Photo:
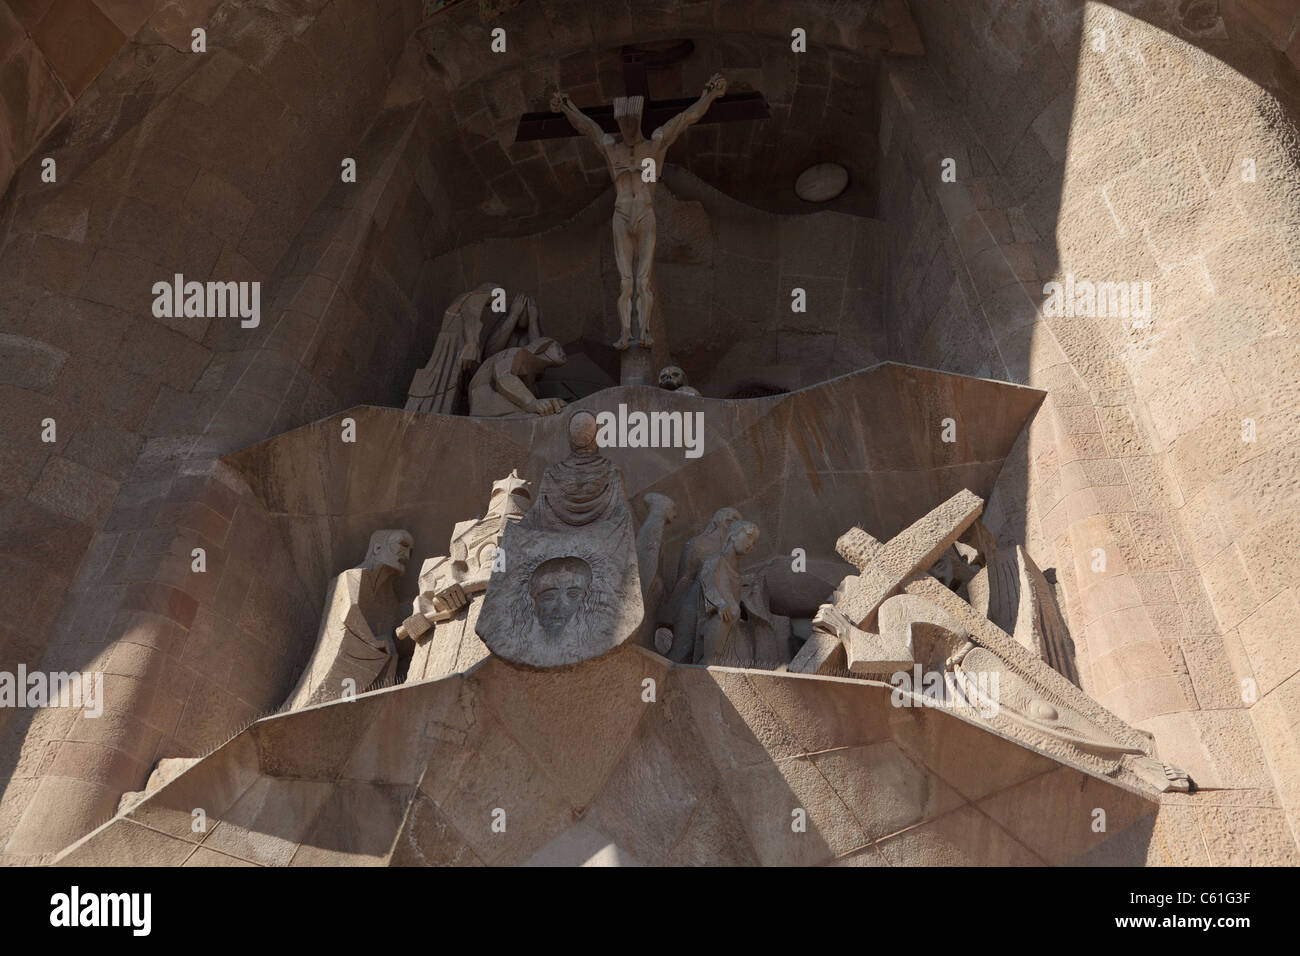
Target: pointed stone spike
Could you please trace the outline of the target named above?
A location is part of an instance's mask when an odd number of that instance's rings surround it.
[[[1020,603],[1013,635],[1017,641],[1039,655],[1055,670],[1076,685],[1080,682],[1074,660],[1075,652],[1073,640],[1057,602],[1054,591],[1037,565],[1022,547],[1016,546],[1015,552],[1018,564]]]

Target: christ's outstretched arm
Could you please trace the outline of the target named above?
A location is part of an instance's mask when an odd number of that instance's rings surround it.
[[[707,83],[701,96],[696,102],[654,131],[652,139],[661,141],[665,148],[673,143],[683,131],[702,118],[714,100],[725,94],[727,86],[725,79],[719,74],[714,74]]]
[[[598,124],[575,106],[567,94],[558,91],[552,95],[550,103],[552,110],[563,113],[574,128],[589,138],[599,146],[604,147],[605,132]]]

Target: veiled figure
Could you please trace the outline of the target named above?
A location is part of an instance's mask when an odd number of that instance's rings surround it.
[[[673,640],[667,656],[677,663],[690,663],[693,657],[698,613],[698,581],[700,570],[705,561],[717,555],[721,550],[730,525],[741,520],[741,513],[733,507],[724,507],[717,510],[703,531],[686,542],[681,551],[675,586],[661,612],[660,622],[671,627]]]
[[[492,652],[510,661],[536,667],[563,666],[599,656],[626,640],[641,625],[644,610],[633,516],[625,496],[623,475],[617,466],[598,452],[596,416],[580,409],[569,420],[570,456],[546,469],[532,508],[502,536],[500,560],[495,565],[476,632]]]
[[[538,494],[538,503],[533,520],[543,530],[554,531],[583,527],[598,521],[611,520],[630,523],[632,518],[627,508],[622,471],[597,450],[594,434],[583,431],[573,433],[570,456],[546,470]]]
[[[392,628],[392,613],[397,603],[392,582],[404,571],[414,543],[410,534],[401,529],[384,529],[373,533],[365,561],[337,576],[329,590],[315,648],[284,709],[293,710],[366,691],[389,681],[395,676],[397,657]]]
[[[693,663],[708,664],[729,659],[739,659],[742,652],[735,639],[741,610],[742,580],[739,564],[740,556],[751,550],[759,535],[758,526],[746,521],[737,521],[730,525],[721,550],[701,565],[696,592],[697,611]]]
[[[484,361],[510,348],[524,348],[541,339],[540,310],[532,296],[521,293],[515,297],[508,312],[499,319],[485,335],[484,311],[496,291],[502,287],[499,282],[485,281],[471,291],[459,295],[446,310],[433,350],[426,365],[415,373],[410,386],[405,410],[449,414],[461,413],[465,404],[461,396],[468,379]]]

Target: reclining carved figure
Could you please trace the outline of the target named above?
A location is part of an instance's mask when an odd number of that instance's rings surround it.
[[[563,365],[566,360],[564,349],[552,339],[543,337],[522,347],[508,348],[492,356],[479,367],[469,384],[470,415],[492,417],[520,414],[550,415],[560,411],[566,403],[558,398],[538,398],[531,392],[537,376],[546,369]]]

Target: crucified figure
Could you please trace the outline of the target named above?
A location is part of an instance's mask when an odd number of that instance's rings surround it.
[[[604,154],[616,192],[613,227],[615,257],[622,281],[618,305],[621,334],[614,347],[622,351],[630,346],[633,299],[640,324],[640,345],[647,348],[654,343],[649,328],[654,296],[651,273],[656,233],[653,193],[668,149],[684,130],[702,118],[714,100],[726,93],[726,80],[717,73],[708,82],[699,100],[658,128],[647,141],[641,134],[643,96],[621,97],[614,99],[614,113],[622,138],[604,132],[600,125],[579,110],[563,91],[552,95],[551,109],[564,114],[575,128],[594,142]]]

